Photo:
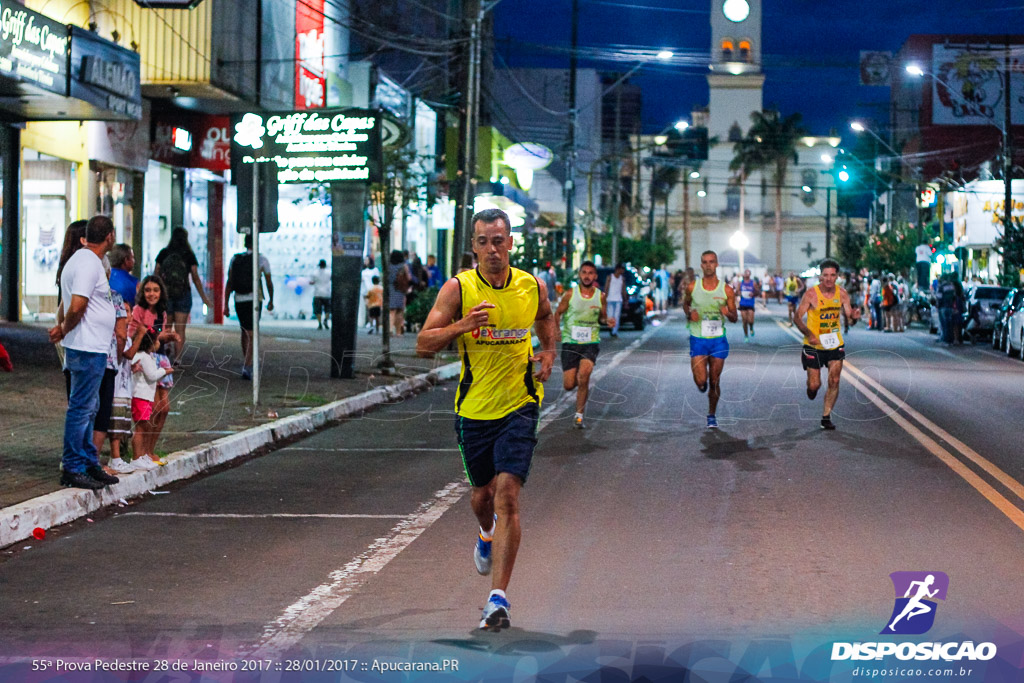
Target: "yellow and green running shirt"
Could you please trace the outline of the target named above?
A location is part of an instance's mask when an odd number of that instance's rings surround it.
[[[714,289],[706,290],[703,285],[703,278],[697,278],[691,297],[691,309],[699,312],[699,321],[688,321],[689,332],[692,336],[707,339],[713,339],[725,336],[724,319],[720,309],[728,303],[725,291],[725,282],[720,279]]]
[[[462,417],[481,420],[499,419],[529,403],[540,405],[543,397],[543,385],[533,379],[533,366],[529,359],[533,354],[531,329],[537,316],[539,303],[539,285],[534,275],[512,267],[504,287],[494,288],[476,269],[456,274],[460,286],[462,318],[484,300],[496,307],[488,310],[488,324],[458,338],[462,365],[455,405],[456,413]]]
[[[811,346],[806,336],[802,342],[806,345],[821,350],[830,350],[838,348],[844,344],[841,328],[841,320],[842,306],[840,290],[837,286],[832,297],[826,297],[818,285],[814,289],[817,296],[817,306],[808,311],[807,328],[819,338],[820,344]]]
[[[595,288],[589,298],[583,296],[579,287],[573,287],[571,296],[566,314],[562,316],[562,344],[594,344],[599,343],[601,304],[601,292]]]

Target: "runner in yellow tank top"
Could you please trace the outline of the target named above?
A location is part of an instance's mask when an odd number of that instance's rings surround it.
[[[463,366],[456,398],[456,431],[467,477],[472,485],[471,505],[481,527],[474,546],[474,563],[479,574],[492,574],[492,588],[478,628],[497,631],[510,625],[510,609],[506,593],[520,541],[518,498],[529,471],[535,445],[544,382],[550,376],[555,356],[556,327],[545,285],[532,275],[509,266],[509,252],[513,243],[509,218],[503,211],[491,208],[473,216],[473,248],[479,263],[478,269],[461,272],[443,285],[417,339],[417,352],[428,357],[457,341]],[[530,327],[535,329],[543,350],[533,354]],[[534,362],[540,362],[539,371],[533,373]]]
[[[804,334],[804,344],[801,354],[802,365],[807,372],[807,394],[809,399],[814,400],[821,385],[820,369],[824,364],[828,369],[828,385],[825,395],[821,428],[828,430],[836,429],[830,417],[838,396],[841,373],[845,356],[845,341],[842,334],[842,317],[844,314],[853,325],[860,317],[859,308],[852,307],[848,293],[836,284],[839,268],[838,262],[828,259],[820,263],[820,283],[804,294],[794,320],[796,325]]]

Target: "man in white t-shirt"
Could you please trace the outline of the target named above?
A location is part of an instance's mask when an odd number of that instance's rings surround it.
[[[313,311],[318,323],[318,329],[329,328],[329,323],[331,316],[331,299],[332,295],[331,282],[331,272],[327,267],[326,260],[320,259],[317,270],[310,279],[313,289]]]
[[[72,255],[65,265],[60,279],[63,321],[48,332],[53,343],[61,342],[65,350],[65,367],[71,374],[71,386],[66,415],[63,445],[61,485],[95,490],[118,481],[117,477],[106,474],[100,465],[93,439],[93,425],[99,406],[99,390],[106,368],[108,353],[115,325],[116,312],[111,297],[109,284],[102,259],[115,243],[114,225],[108,216],[98,215],[89,220],[86,229],[86,246]]]

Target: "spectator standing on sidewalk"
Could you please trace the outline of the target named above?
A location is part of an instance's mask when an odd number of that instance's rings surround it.
[[[133,370],[132,418],[135,423],[135,433],[132,439],[134,456],[132,463],[142,469],[156,469],[159,465],[159,459],[155,454],[155,444],[159,435],[153,421],[153,414],[158,383],[166,376],[173,373],[173,368],[160,368],[151,353],[159,345],[157,331],[150,327],[143,335],[139,353],[137,353]]]
[[[373,278],[381,276],[380,269],[376,266],[372,257],[366,257],[364,260],[364,266],[361,272],[360,298],[364,300],[373,286]],[[369,328],[371,325],[367,317],[368,311],[365,306],[360,311],[357,323],[359,326],[365,325]]]
[[[61,324],[64,318],[64,311],[61,287],[61,279],[63,271],[67,263],[74,254],[85,246],[85,229],[88,221],[78,220],[69,224],[65,232],[64,241],[56,275],[56,285],[58,292],[58,307],[56,319],[57,326]],[[65,379],[66,394],[70,397],[71,389],[71,376],[64,363],[65,359],[64,348],[59,341],[55,346]]]
[[[871,310],[871,329],[878,331],[883,329],[882,306],[882,283],[879,276],[876,272],[872,277],[871,283],[869,289],[869,303]]]
[[[129,324],[128,335],[134,339],[140,327],[154,330],[159,344],[180,342],[178,335],[171,327],[171,318],[167,310],[167,293],[161,278],[154,275],[146,278],[142,281],[139,297],[132,313],[132,319]],[[156,392],[152,417],[152,424],[157,435],[161,432],[169,414],[169,392],[173,385],[173,377],[168,376],[160,380]],[[172,367],[168,356],[154,349],[153,356],[159,367]]]
[[[368,311],[369,321],[368,325],[370,334],[375,334],[380,332],[380,328],[383,305],[383,289],[380,283],[381,281],[379,276],[373,276],[370,289],[365,297],[366,306]]]
[[[110,287],[121,295],[124,302],[130,307],[134,306],[140,280],[131,274],[135,266],[135,258],[133,250],[129,245],[121,243],[114,246],[108,256],[111,268]]]
[[[444,283],[444,278],[439,267],[437,265],[436,255],[428,255],[426,268],[429,274],[428,283],[428,287],[433,288],[440,288]]]
[[[407,299],[407,295],[411,287],[412,277],[402,251],[394,249],[389,258],[388,275],[390,288],[388,305],[390,316],[391,333],[401,337],[404,333],[404,315]]]
[[[625,276],[625,266],[620,263],[615,266],[614,270],[607,278],[604,289],[606,300],[606,313],[608,318],[613,320],[610,336],[617,339],[623,305],[627,298]]]
[[[332,293],[331,272],[327,268],[326,260],[320,259],[317,270],[310,279],[313,289],[313,311],[318,323],[318,330],[329,328],[331,313],[331,299]]]
[[[118,478],[107,474],[100,465],[92,434],[94,422],[99,406],[99,390],[105,373],[109,346],[114,331],[116,312],[111,300],[109,283],[101,260],[115,244],[114,225],[108,216],[95,216],[86,224],[85,248],[77,250],[66,263],[61,275],[61,291],[63,299],[63,320],[48,332],[52,343],[62,342],[65,352],[65,367],[70,371],[71,389],[65,420],[60,485],[95,490],[117,482]]]
[[[172,355],[174,360],[178,359],[183,351],[186,337],[186,329],[192,307],[192,293],[189,279],[193,282],[203,302],[210,310],[213,306],[205,292],[198,271],[198,262],[188,240],[188,232],[183,228],[175,228],[172,232],[168,245],[157,254],[154,274],[160,276],[165,286],[168,304],[168,314],[179,338]]]
[[[269,261],[261,254],[259,258],[259,270],[263,277],[260,281],[258,296],[253,292],[253,256],[251,235],[246,235],[244,242],[246,251],[235,255],[230,262],[224,296],[225,305],[224,312],[225,316],[229,316],[231,295],[234,293],[236,313],[241,331],[241,345],[243,354],[242,379],[248,380],[252,378],[252,335],[254,324],[261,317],[265,283],[268,302],[267,307],[268,313],[274,310],[274,292]]]

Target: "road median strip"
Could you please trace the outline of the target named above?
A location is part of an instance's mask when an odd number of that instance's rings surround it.
[[[380,387],[194,447],[175,452],[165,457],[167,464],[155,470],[138,472],[123,476],[118,484],[96,491],[80,489],[64,489],[0,509],[0,549],[31,538],[36,527],[45,530],[77,520],[97,510],[131,498],[137,498],[156,488],[175,482],[189,479],[211,469],[250,455],[254,452],[316,431],[328,425],[376,406],[426,389],[435,384],[458,376],[461,363],[453,362],[387,386]]]

